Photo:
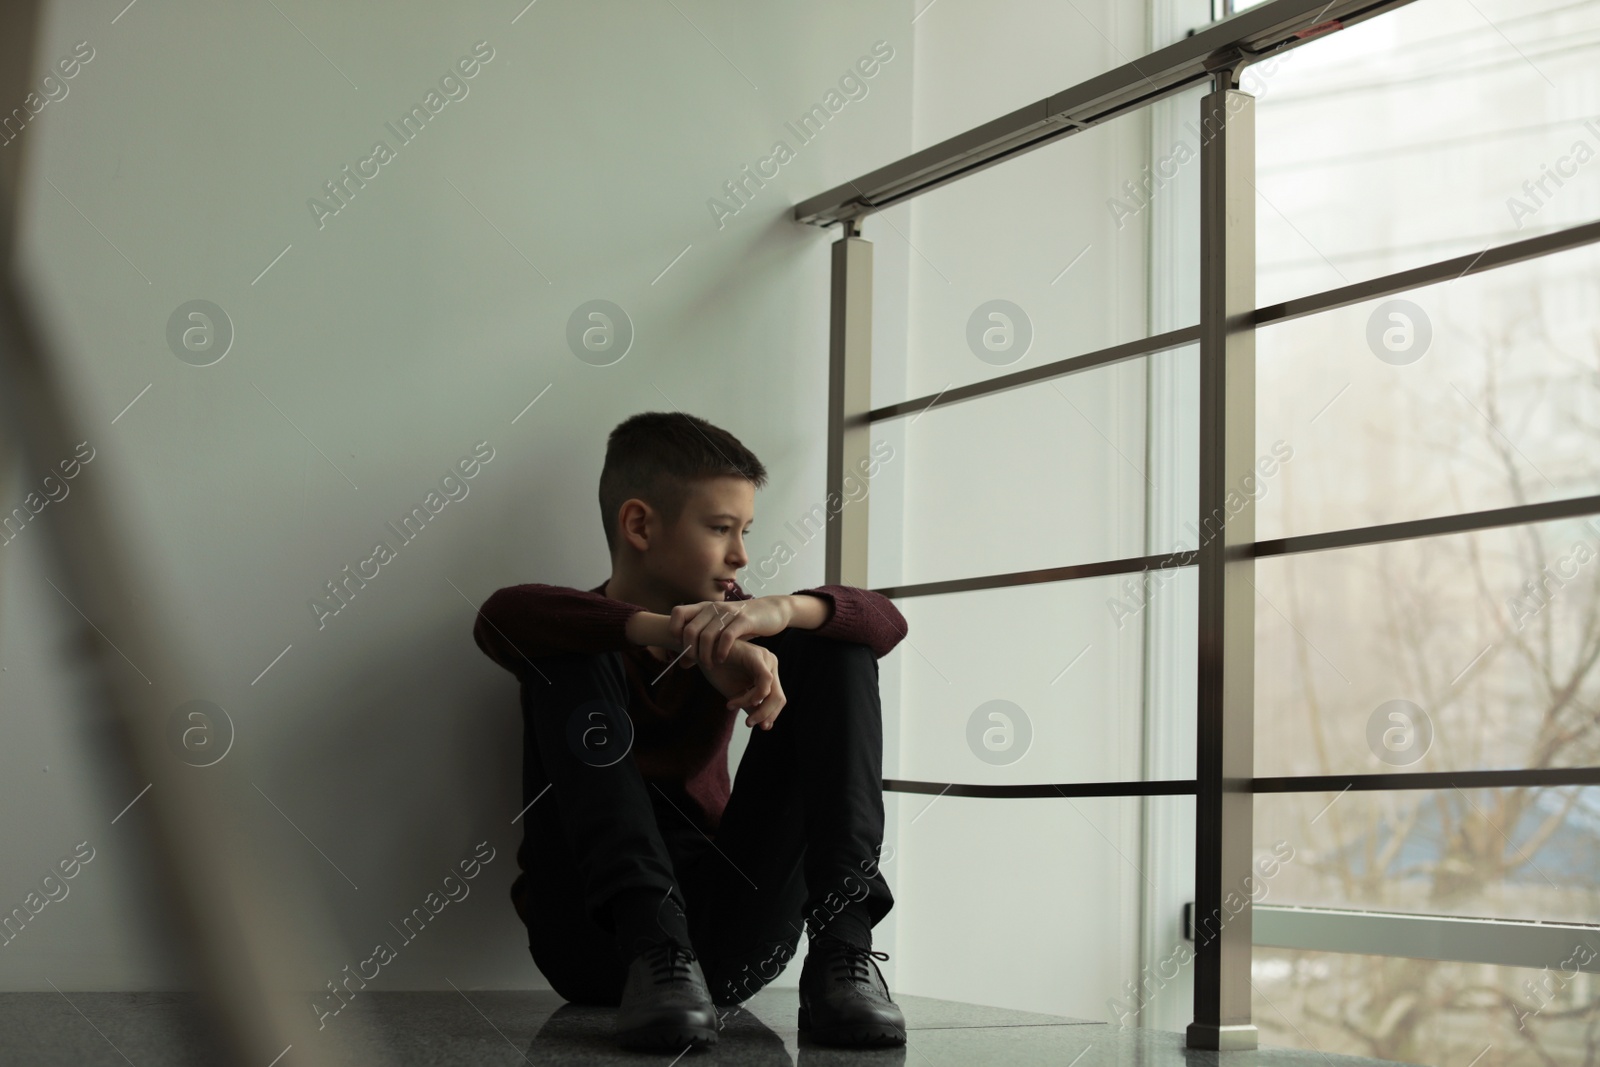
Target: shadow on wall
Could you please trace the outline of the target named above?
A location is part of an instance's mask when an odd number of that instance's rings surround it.
[[[523,934],[508,897],[521,830],[512,820],[520,808],[522,718],[515,680],[484,657],[471,637],[478,604],[496,587],[530,579],[509,576],[517,568],[497,531],[511,527],[512,503],[502,498],[493,512],[484,510],[436,553],[420,542],[411,551],[416,569],[363,592],[351,603],[369,618],[384,617],[386,637],[376,651],[340,663],[323,653],[316,678],[293,687],[313,698],[279,708],[277,723],[266,727],[254,713],[239,716],[240,744],[228,759],[269,797],[252,816],[282,857],[299,863],[333,913],[351,951],[384,939],[402,951],[373,988],[438,988],[440,969],[457,974]],[[485,840],[495,853],[470,884],[470,898],[439,912],[442,936],[423,935],[408,949],[393,927]]]

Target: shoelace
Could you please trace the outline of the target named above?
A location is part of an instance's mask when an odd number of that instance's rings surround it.
[[[656,981],[668,981],[677,976],[679,970],[686,977],[689,973],[689,963],[697,958],[692,950],[671,939],[667,939],[652,945],[643,953],[649,956],[652,973]]]
[[[852,981],[863,984],[871,983],[868,956],[885,961],[890,958],[888,953],[875,951],[840,940],[839,955],[834,958],[835,969],[844,969]]]

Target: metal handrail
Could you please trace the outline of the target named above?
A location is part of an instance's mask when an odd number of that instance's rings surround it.
[[[1178,42],[950,138],[799,203],[792,214],[797,222],[825,226],[864,216],[1107,121],[1138,110],[1208,80],[1216,71],[1258,61],[1298,46],[1325,33],[1345,28],[1412,2],[1405,0],[1275,0],[1214,23]]]

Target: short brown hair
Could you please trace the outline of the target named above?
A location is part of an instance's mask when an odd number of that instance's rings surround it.
[[[695,482],[722,476],[742,477],[762,489],[768,476],[760,460],[733,435],[699,417],[681,412],[649,412],[636,413],[617,425],[610,433],[598,491],[608,549],[615,557],[617,516],[624,501],[637,497],[659,511],[669,526],[677,524]]]

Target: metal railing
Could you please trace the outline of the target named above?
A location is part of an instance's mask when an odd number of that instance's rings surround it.
[[[1486,786],[1600,784],[1600,768],[1255,778],[1254,773],[1254,559],[1441,535],[1600,513],[1600,495],[1257,542],[1252,498],[1236,513],[1226,506],[1229,488],[1250,472],[1255,458],[1255,331],[1266,326],[1600,241],[1599,221],[1265,307],[1255,306],[1254,97],[1238,88],[1244,66],[1402,6],[1410,0],[1273,0],[1207,27],[1184,40],[805,200],[793,210],[796,221],[843,228],[833,248],[827,492],[841,496],[854,472],[868,467],[869,429],[875,424],[1198,343],[1200,394],[1199,514],[1224,516],[1221,531],[1191,551],[877,588],[895,599],[1137,573],[1176,566],[1199,569],[1196,777],[1192,780],[985,785],[886,779],[888,791],[990,798],[1193,795],[1196,799],[1196,913],[1221,914],[1225,896],[1250,876],[1255,793]],[[872,244],[860,235],[864,217],[1200,84],[1211,88],[1200,103],[1200,320],[1198,324],[873,409],[870,396]],[[1258,1036],[1251,1017],[1252,910],[1249,901],[1213,938],[1196,944],[1193,1020],[1186,1033],[1189,1047],[1225,1050],[1256,1048]],[[828,512],[826,581],[867,587],[868,506],[865,497],[856,506]],[[1276,937],[1315,935],[1325,925],[1274,912]],[[1404,917],[1382,917],[1406,930]]]

